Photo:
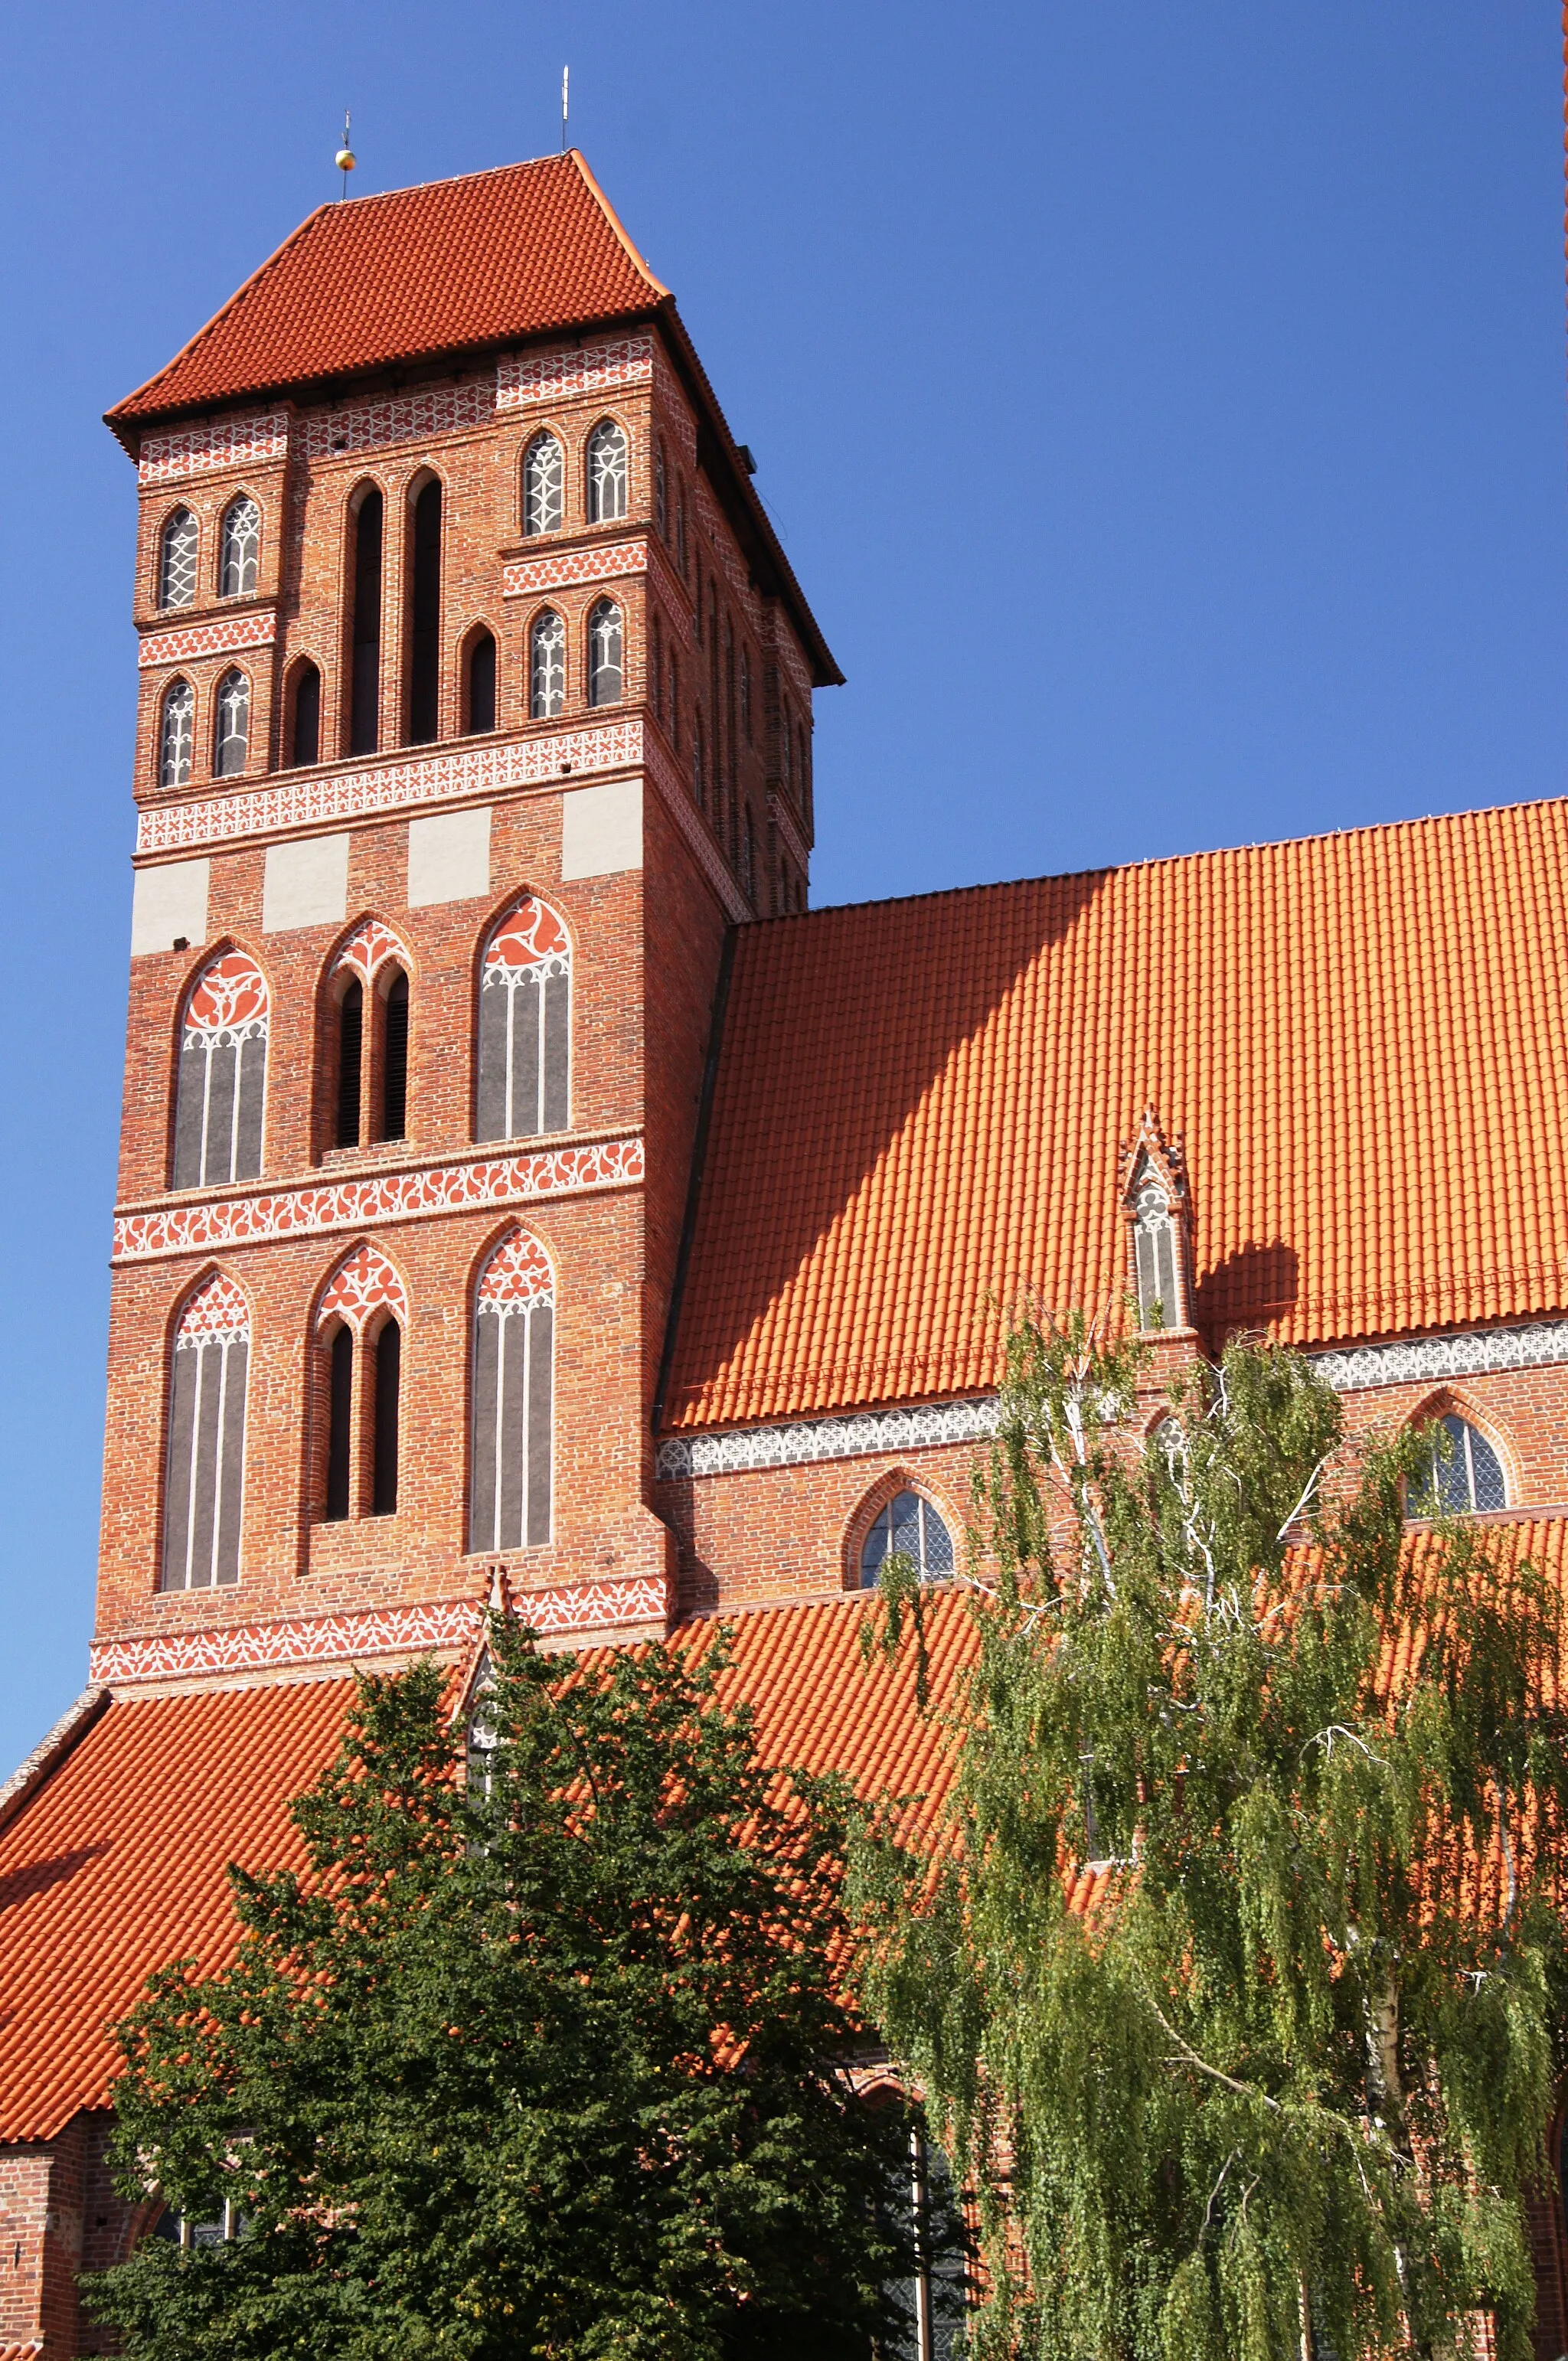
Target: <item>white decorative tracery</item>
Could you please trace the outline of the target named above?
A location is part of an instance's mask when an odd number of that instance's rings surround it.
[[[620,520],[629,512],[629,460],[627,440],[623,430],[615,420],[602,420],[589,435],[586,452],[588,516],[591,524]]]
[[[560,614],[547,608],[535,617],[530,632],[530,709],[532,719],[556,719],[563,708],[565,685],[565,628]]]
[[[386,961],[394,958],[406,974],[410,964],[407,951],[395,933],[377,917],[366,919],[343,944],[334,962],[334,974],[348,970],[368,985]]]
[[[220,595],[226,598],[255,595],[258,586],[261,517],[258,504],[248,494],[239,494],[225,508],[221,525],[220,559]]]
[[[219,954],[202,971],[190,993],[182,1020],[177,1095],[173,1186],[177,1189],[220,1185],[254,1177],[260,1171],[269,1003],[267,983],[248,954],[233,949]]]
[[[621,609],[614,600],[604,598],[595,604],[588,620],[588,702],[594,708],[620,703],[623,693],[623,625]]]
[[[164,609],[179,609],[192,605],[196,595],[199,555],[199,525],[192,511],[182,506],[175,510],[163,524],[160,541],[159,583],[159,605]]]
[[[469,1550],[503,1550],[543,1544],[550,1540],[552,1511],[554,1293],[552,1268],[540,1243],[521,1230],[512,1230],[496,1246],[484,1268],[476,1291],[474,1325],[472,1488]]]
[[[402,1327],[408,1317],[406,1291],[400,1278],[385,1256],[367,1241],[362,1243],[339,1264],[323,1294],[317,1322],[318,1333],[323,1333],[335,1321],[340,1320],[358,1336],[372,1315],[385,1309]]]
[[[558,531],[564,521],[565,493],[565,471],[562,446],[554,434],[545,430],[535,436],[525,450],[522,465],[522,520],[525,537]]]
[[[247,675],[236,667],[226,673],[219,683],[214,711],[214,772],[216,776],[235,776],[243,773],[247,760],[250,700],[250,684]]]
[[[242,1291],[225,1273],[215,1272],[188,1298],[176,1327],[172,1361],[164,1527],[163,1588],[182,1589],[234,1584],[237,1579],[244,1468],[246,1395],[249,1339],[248,1312]]]
[[[187,680],[176,679],[165,692],[160,713],[159,737],[159,784],[161,788],[176,788],[189,784],[192,770],[195,701],[193,686]]]
[[[549,906],[525,895],[498,924],[486,945],[480,983],[477,1131],[481,1139],[524,1137],[565,1129],[569,1122],[571,945],[564,922]]]

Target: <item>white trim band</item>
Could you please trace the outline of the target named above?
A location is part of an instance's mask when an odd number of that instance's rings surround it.
[[[995,1433],[999,1412],[996,1396],[912,1407],[661,1441],[656,1453],[656,1477],[663,1481],[811,1464],[885,1452],[901,1453],[918,1448],[984,1439]]]
[[[1499,1371],[1568,1363],[1568,1322],[1559,1321],[1398,1342],[1310,1355],[1315,1366],[1338,1391],[1344,1392]]]

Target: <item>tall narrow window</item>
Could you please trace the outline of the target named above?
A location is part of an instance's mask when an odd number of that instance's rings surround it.
[[[587,445],[587,512],[590,524],[624,519],[628,512],[629,476],[627,438],[621,427],[613,420],[603,420],[593,431]]]
[[[689,580],[689,563],[685,494],[684,482],[677,485],[675,518],[675,532],[677,561],[683,579]]]
[[[162,701],[159,734],[159,785],[165,789],[189,785],[192,770],[195,703],[193,687],[187,680],[176,679],[169,687]]]
[[[655,514],[656,529],[661,539],[668,543],[670,536],[669,526],[668,475],[664,444],[661,438],[655,445],[654,467]]]
[[[413,505],[410,604],[410,743],[432,742],[438,736],[441,598],[442,485],[433,477],[422,486]]]
[[[353,1330],[343,1324],[333,1334],[329,1356],[329,1426],[326,1491],[324,1516],[329,1522],[346,1520],[350,1514],[355,1341]]]
[[[232,950],[219,954],[203,969],[189,994],[181,1027],[176,1107],[173,1185],[176,1189],[217,1186],[257,1176],[260,1172],[269,1023],[269,994],[265,981],[248,954]]]
[[[316,764],[320,758],[321,675],[315,664],[306,659],[297,667],[292,687],[290,758],[292,767]]]
[[[466,725],[468,735],[492,732],[497,727],[497,646],[493,634],[486,628],[474,634],[466,653]]]
[[[1183,1325],[1179,1287],[1177,1234],[1168,1194],[1152,1170],[1147,1170],[1138,1188],[1135,1201],[1134,1234],[1140,1324],[1147,1330]]]
[[[359,1145],[364,1022],[364,987],[356,979],[348,983],[339,1005],[338,1026],[337,1096],[335,1146],[342,1148]]]
[[[247,676],[236,667],[225,674],[219,683],[214,708],[214,774],[221,777],[243,774],[247,760],[250,699],[250,686]]]
[[[522,462],[522,512],[524,535],[530,536],[559,530],[564,521],[565,476],[562,448],[554,435],[543,431],[529,444]]]
[[[672,652],[668,665],[667,729],[671,743],[676,752],[680,752],[681,735],[681,723],[678,658]]]
[[[246,1399],[249,1335],[247,1307],[238,1288],[223,1273],[214,1273],[187,1300],[176,1329],[172,1359],[165,1501],[162,1587],[167,1590],[232,1585],[237,1581],[244,1474]]]
[[[749,805],[745,810],[740,831],[739,846],[741,885],[749,899],[753,897],[755,878],[755,838],[753,818]]]
[[[477,1136],[482,1140],[525,1137],[565,1129],[569,1124],[570,942],[561,920],[548,906],[527,896],[497,925],[485,950],[479,995]]]
[[[401,1337],[408,1317],[407,1297],[400,1276],[381,1252],[367,1242],[360,1244],[338,1265],[322,1295],[315,1333],[324,1347],[327,1434],[322,1512],[327,1521],[394,1513],[398,1504]]]
[[[188,508],[179,507],[166,520],[160,536],[159,569],[159,605],[164,609],[179,609],[192,605],[196,596],[199,550],[199,529],[196,518]]]
[[[380,490],[373,485],[363,494],[353,519],[352,603],[349,752],[357,754],[376,752],[378,745],[383,501]]]
[[[477,1552],[542,1545],[551,1538],[554,1306],[553,1278],[547,1257],[535,1240],[514,1229],[497,1246],[486,1264],[477,1291],[474,1320],[472,1476],[469,1549]]]
[[[1431,1461],[1423,1480],[1411,1488],[1410,1512],[1416,1516],[1501,1510],[1508,1505],[1502,1465],[1495,1449],[1480,1430],[1456,1413],[1449,1411],[1436,1422]]]
[[[588,699],[590,706],[599,707],[620,702],[623,691],[623,631],[621,610],[617,603],[608,598],[596,602],[588,620]]]
[[[565,680],[565,632],[563,620],[554,610],[545,609],[534,618],[530,635],[530,712],[532,719],[554,719],[560,714],[564,702]]]
[[[400,1140],[406,1137],[410,998],[407,974],[395,971],[385,987],[380,1083],[380,1118],[377,1137],[384,1140]]]
[[[401,1333],[396,1320],[388,1320],[376,1335],[372,1345],[375,1365],[374,1416],[372,1435],[371,1506],[373,1515],[395,1514],[398,1503],[400,1400]]]
[[[225,511],[220,530],[220,596],[230,598],[254,595],[258,588],[261,521],[259,508],[252,497],[240,493]]]

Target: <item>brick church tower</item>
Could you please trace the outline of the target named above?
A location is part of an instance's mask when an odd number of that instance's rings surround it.
[[[320,209],[159,376],[109,414],[139,472],[137,829],[124,1132],[115,1236],[104,1524],[93,1676],[109,1683],[396,1654],[459,1639],[498,1569],[545,1633],[663,1631],[674,1601],[672,1536],[651,1509],[651,1428],[726,931],[734,921],[805,907],[811,844],[811,690],[839,677],[669,295],[645,267],[579,155]]]

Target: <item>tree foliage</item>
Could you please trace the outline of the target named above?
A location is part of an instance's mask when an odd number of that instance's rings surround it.
[[[126,2067],[117,2092],[116,2168],[127,2194],[156,2189],[193,2223],[233,2207],[242,2235],[183,2249],[156,2238],[88,2286],[89,2301],[147,2361],[501,2360],[501,2356],[751,2361],[787,2352],[862,2356],[894,2325],[883,2288],[909,2267],[898,2222],[908,2133],[899,2111],[861,2097],[844,2064],[858,2037],[829,1972],[848,1937],[841,1904],[843,1799],[825,1786],[759,1765],[749,1716],[715,1695],[721,1644],[697,1663],[656,1647],[571,1671],[496,1621],[482,1776],[465,1784],[436,1668],[363,1682],[339,1757],[291,1810],[309,1855],[305,1875],[229,1873],[244,1934],[232,1966],[203,1981],[186,1964],[160,1973],[119,2031]]]
[[[863,1974],[867,2007],[948,2123],[953,2155],[980,2197],[989,2290],[975,2349],[1058,2361],[1269,2361],[1464,2353],[1475,2312],[1493,2311],[1504,2361],[1526,2361],[1533,2292],[1521,2194],[1544,2166],[1563,1984],[1561,1918],[1568,1773],[1554,1696],[1563,1622],[1558,1589],[1465,1519],[1409,1534],[1408,1488],[1430,1478],[1434,1431],[1345,1443],[1338,1398],[1297,1356],[1239,1345],[1188,1382],[1142,1449],[1129,1447],[1138,1347],[1100,1348],[1085,1325],[1024,1322],[1011,1337],[999,1434],[977,1492],[970,1564],[978,1656],[952,1715],[957,1778],[936,1860],[902,1850],[890,1815],[859,1846],[854,1890],[876,1933]],[[883,1580],[882,1645],[923,1647],[924,1601],[908,1566],[893,1566]]]

